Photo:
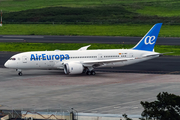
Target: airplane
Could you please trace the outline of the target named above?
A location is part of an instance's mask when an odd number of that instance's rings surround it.
[[[60,51],[62,50],[48,51],[39,51],[25,52],[17,54],[13,56],[8,60],[6,62],[4,65],[7,68],[16,69],[17,72],[18,70],[18,75],[22,77],[22,70],[27,69],[60,69],[64,70],[64,73],[68,75],[85,73],[88,75],[94,75],[96,74],[94,70],[95,68],[100,67],[116,67],[128,65],[141,62],[144,61],[158,57],[162,54],[160,53],[154,52],[154,47],[160,30],[162,25],[162,23],[158,23],[153,26],[139,42],[133,48],[129,49],[113,49],[91,50],[87,50],[87,49],[90,45],[79,48],[81,49],[75,50],[66,50]]]

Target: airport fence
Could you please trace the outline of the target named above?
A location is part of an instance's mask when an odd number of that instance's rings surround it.
[[[52,109],[54,110],[50,109],[44,110],[27,109],[21,110],[9,109],[1,109],[0,112],[0,117],[3,119],[10,119],[17,120],[21,119],[26,120],[34,120],[38,119],[43,120],[41,119],[49,120],[53,119],[58,120],[78,120],[78,111],[72,108],[70,110],[69,108],[67,109],[59,108],[61,109]]]

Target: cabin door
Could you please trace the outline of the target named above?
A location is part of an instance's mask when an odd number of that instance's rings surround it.
[[[134,56],[133,53],[130,53],[129,56],[131,58],[135,57]]]
[[[25,56],[22,57],[22,62],[25,63],[27,63],[27,57]]]
[[[102,54],[98,54],[98,59],[101,60],[103,59],[103,55]]]

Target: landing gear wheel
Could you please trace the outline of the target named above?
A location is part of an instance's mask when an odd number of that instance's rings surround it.
[[[96,74],[95,71],[91,71],[91,75],[95,75]]]
[[[91,75],[91,71],[87,71],[86,73],[87,75]]]
[[[22,76],[22,72],[19,72],[18,75],[21,76]]]

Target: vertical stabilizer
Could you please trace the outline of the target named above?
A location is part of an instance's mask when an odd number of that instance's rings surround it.
[[[136,50],[142,50],[149,51],[153,51],[157,38],[162,25],[162,23],[158,23],[154,25],[148,32],[140,41],[133,49]]]

